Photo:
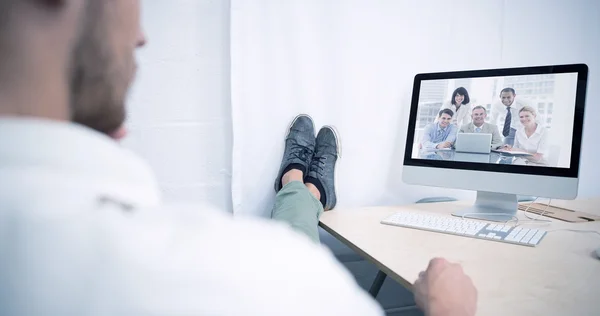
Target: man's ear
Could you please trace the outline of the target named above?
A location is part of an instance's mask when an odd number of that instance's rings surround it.
[[[109,134],[110,137],[118,141],[124,139],[127,134],[127,129],[123,126],[122,125],[119,129],[114,132]]]

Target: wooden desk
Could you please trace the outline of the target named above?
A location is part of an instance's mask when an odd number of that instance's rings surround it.
[[[415,210],[450,215],[452,211],[469,206],[473,202],[452,202],[444,203],[419,204],[402,207],[380,207],[326,211],[321,217],[320,226],[368,260],[372,262],[387,275],[412,291],[412,284],[433,257],[443,257],[451,261],[461,263],[465,271],[473,280],[479,292],[478,315],[528,315],[596,315],[600,315],[600,260],[595,255],[595,250],[600,247],[600,238],[599,234],[564,231],[554,231],[547,234],[539,245],[535,248],[485,240],[417,230],[380,224],[381,220],[394,212]],[[518,216],[523,227],[534,227],[548,230],[567,229],[600,231],[600,222],[581,223],[573,224],[555,220],[550,223],[523,222],[528,219],[519,211]],[[600,215],[600,199],[570,202],[579,210]],[[570,203],[560,201],[564,207]]]

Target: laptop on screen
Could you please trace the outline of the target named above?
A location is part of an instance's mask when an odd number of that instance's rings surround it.
[[[455,144],[455,151],[458,152],[473,153],[488,154],[491,152],[491,148],[492,134],[480,133],[458,133]]]

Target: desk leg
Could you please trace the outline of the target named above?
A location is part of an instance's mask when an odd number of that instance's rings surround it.
[[[385,280],[386,276],[385,272],[379,271],[375,278],[370,288],[369,293],[372,297],[376,298]]]

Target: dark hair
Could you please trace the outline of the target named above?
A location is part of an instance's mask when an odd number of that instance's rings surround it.
[[[450,109],[446,108],[444,109],[443,109],[439,112],[438,117],[442,117],[440,116],[445,113],[446,114],[447,114],[452,117],[454,114],[454,112]]]
[[[502,89],[500,93],[500,95],[505,92],[512,92],[513,95],[516,95],[516,93],[514,89],[510,87],[505,87],[507,88]]]
[[[451,104],[456,105],[455,98],[457,94],[464,96],[464,100],[463,100],[462,104],[468,104],[470,101],[469,95],[467,90],[463,87],[458,87],[460,88],[455,89],[452,95]]]
[[[472,110],[472,112],[473,112],[478,109],[483,109],[486,114],[487,114],[487,111],[485,107],[481,105],[479,105],[475,106]]]

